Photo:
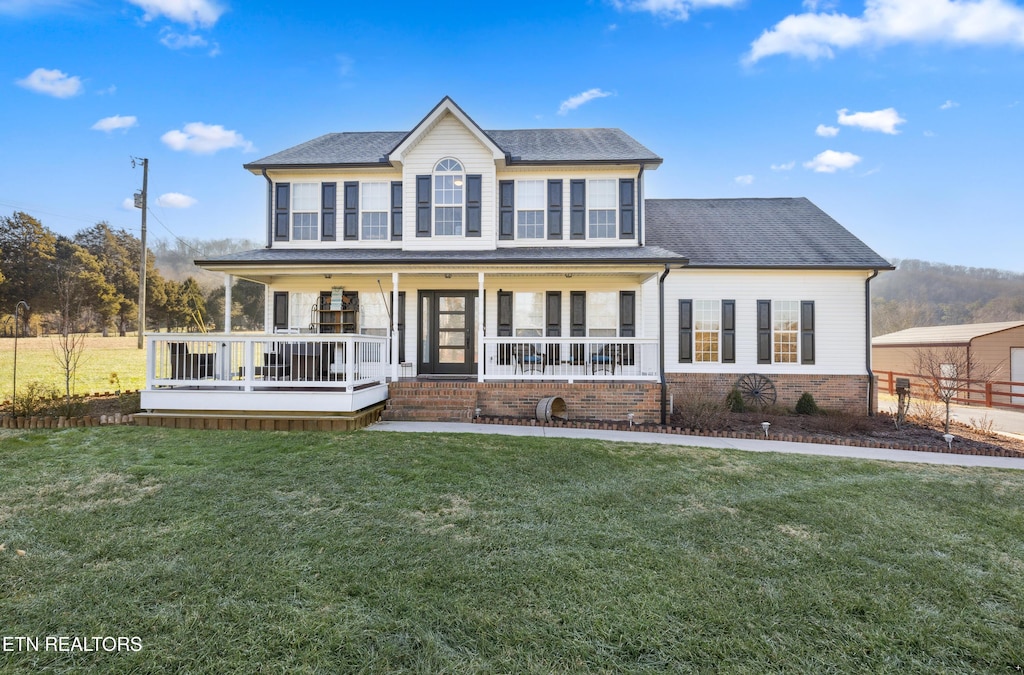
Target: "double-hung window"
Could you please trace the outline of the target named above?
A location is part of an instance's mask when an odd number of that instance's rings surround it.
[[[543,335],[544,323],[544,294],[540,292],[515,292],[514,297],[514,327],[516,337],[539,337]]]
[[[800,301],[775,301],[773,305],[773,363],[798,363],[800,306]]]
[[[319,236],[319,227],[318,216],[320,208],[320,183],[293,183],[292,188],[292,240],[317,240]]]
[[[517,213],[517,239],[541,238],[545,237],[545,223],[544,219],[545,199],[545,182],[541,180],[524,180],[517,183],[518,196]]]
[[[588,187],[588,208],[589,238],[613,238],[617,236],[616,225],[616,212],[617,204],[616,181],[612,179],[602,179],[598,180],[590,180]]]
[[[459,162],[453,159],[443,159],[435,165],[433,180],[434,212],[435,235],[463,235],[464,176],[463,168]]]
[[[693,327],[694,343],[693,360],[697,362],[710,362],[715,363],[719,361],[721,318],[721,305],[719,300],[693,300]]]
[[[587,292],[587,314],[589,337],[616,337],[618,333],[619,318],[618,313],[618,292]]]
[[[361,192],[361,204],[362,208],[361,221],[361,240],[388,240],[388,211],[390,207],[390,185],[386,182],[364,182],[360,184]]]

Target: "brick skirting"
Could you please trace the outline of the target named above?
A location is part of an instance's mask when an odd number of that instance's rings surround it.
[[[790,374],[765,374],[774,384],[777,396],[776,406],[792,410],[803,392],[810,392],[819,407],[830,410],[839,410],[862,415],[866,414],[868,409],[869,379],[866,373],[862,375],[812,375]],[[666,374],[669,391],[677,403],[697,391],[724,399],[737,382],[745,373],[734,373],[714,374],[708,373],[680,374]]]
[[[384,419],[415,421],[471,421],[479,408],[483,417],[535,419],[538,404],[543,398],[560,397],[565,402],[569,419],[627,421],[631,412],[635,424],[655,424],[660,422],[660,384],[650,382],[612,382],[590,383],[530,382],[414,381],[391,382]]]

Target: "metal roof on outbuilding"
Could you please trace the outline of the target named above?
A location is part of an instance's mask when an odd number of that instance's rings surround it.
[[[934,344],[953,345],[961,344],[966,345],[976,338],[1008,330],[1024,327],[1024,321],[1003,322],[917,327],[878,336],[872,339],[873,346],[906,346]]]

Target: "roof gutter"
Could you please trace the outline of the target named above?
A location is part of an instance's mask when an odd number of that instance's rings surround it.
[[[865,350],[868,388],[867,401],[867,412],[869,417],[875,416],[875,398],[874,394],[875,390],[874,384],[875,380],[872,369],[872,345],[871,306],[870,283],[879,273],[879,269],[874,269],[871,275],[866,278],[865,285]]]
[[[267,183],[267,244],[266,248],[271,248],[273,239],[273,182],[267,173],[265,167],[261,172]]]

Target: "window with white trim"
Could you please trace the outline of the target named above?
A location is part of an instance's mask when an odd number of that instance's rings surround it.
[[[319,235],[320,183],[293,183],[292,188],[292,240],[317,240]]]
[[[464,182],[465,178],[462,165],[454,159],[446,158],[435,164],[433,180],[434,222],[435,234],[440,236],[447,235],[463,235]]]
[[[523,239],[532,238],[543,238],[545,234],[544,212],[545,204],[545,183],[542,179],[517,181],[517,238]]]
[[[390,185],[386,182],[364,182],[360,184],[361,194],[360,204],[362,209],[361,218],[361,240],[388,240],[388,211],[390,207]]]
[[[543,335],[544,323],[544,294],[540,292],[515,292],[513,306],[513,324],[516,337],[539,337]]]
[[[693,357],[694,362],[719,362],[719,354],[721,319],[721,305],[719,300],[694,300],[692,305],[694,346]]]
[[[588,335],[592,337],[616,337],[618,333],[618,300],[619,296],[617,292],[587,292],[587,313]]]
[[[615,179],[588,180],[588,208],[589,238],[612,238],[617,236],[616,225],[616,210],[617,206],[616,183]]]
[[[799,363],[799,335],[800,301],[776,301],[772,303],[773,325],[773,363]]]

